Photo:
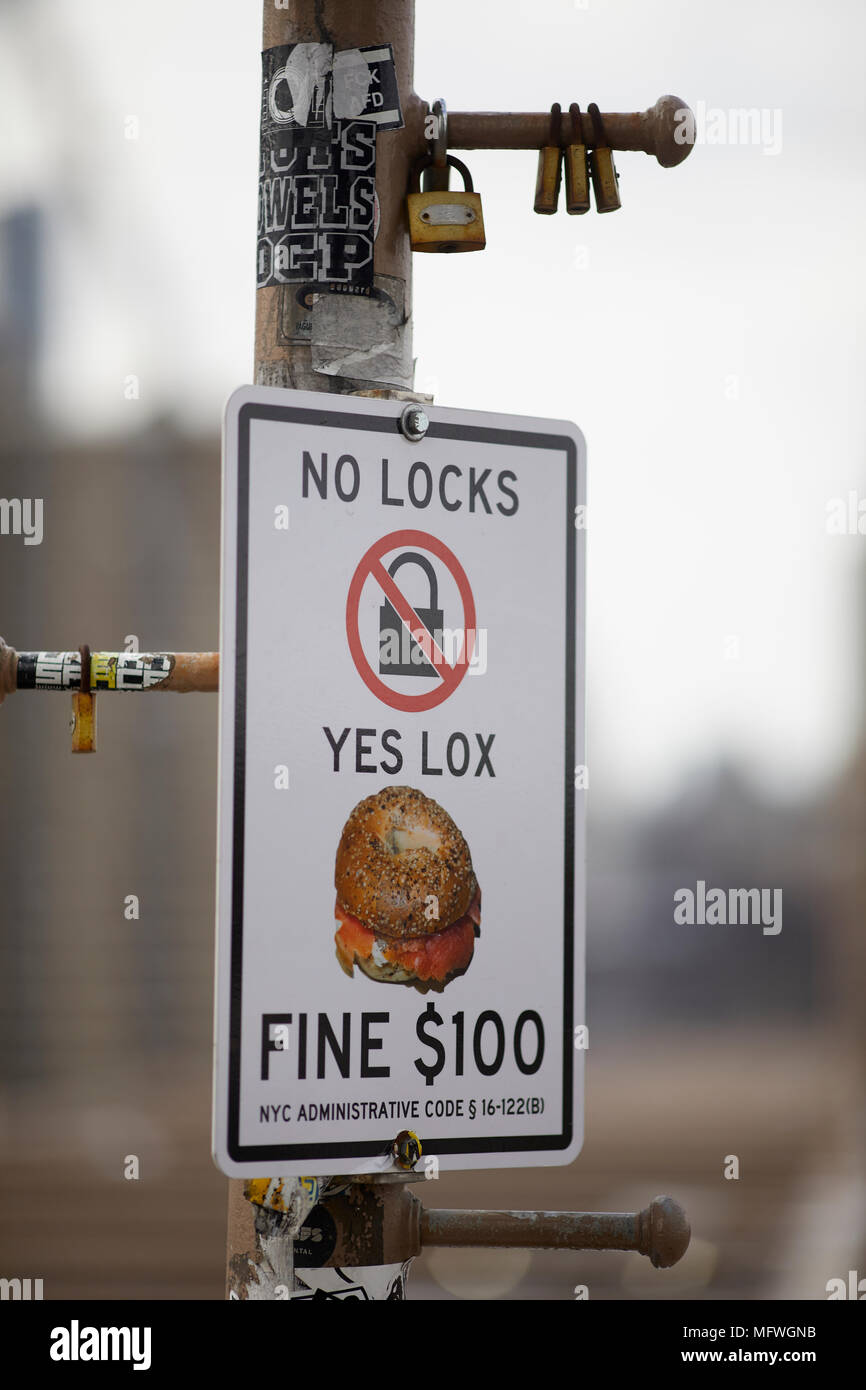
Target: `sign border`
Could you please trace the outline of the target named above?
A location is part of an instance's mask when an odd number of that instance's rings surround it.
[[[364,1160],[382,1157],[382,1140],[365,1140],[241,1145],[239,1141],[243,933],[246,715],[250,453],[250,424],[256,419],[399,435],[399,418],[393,414],[365,413],[330,409],[326,397],[320,408],[245,399],[236,409],[237,435],[237,502],[235,606],[235,658],[232,671],[234,706],[234,752],[232,774],[230,999],[229,1004],[228,1099],[226,1119],[226,1154],[235,1165],[261,1161],[271,1170],[282,1161],[301,1161],[344,1157]],[[563,1127],[561,1133],[538,1135],[481,1136],[467,1140],[423,1136],[425,1154],[481,1156],[495,1152],[524,1153],[565,1151],[571,1146],[574,1135],[574,1063],[575,787],[574,780],[576,728],[577,551],[576,520],[579,455],[573,435],[518,428],[523,417],[515,417],[515,427],[477,425],[432,418],[426,437],[545,449],[566,455],[566,562],[564,840],[563,1025]],[[231,410],[240,392],[228,403]]]

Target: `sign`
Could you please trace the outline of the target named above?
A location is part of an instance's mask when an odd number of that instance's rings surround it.
[[[218,906],[214,1154],[229,1176],[361,1173],[393,1170],[392,1145],[407,1130],[421,1141],[417,1171],[569,1163],[582,1143],[584,1024],[584,443],[572,423],[429,407],[430,428],[419,444],[400,433],[401,402],[246,387],[228,401],[224,440]]]

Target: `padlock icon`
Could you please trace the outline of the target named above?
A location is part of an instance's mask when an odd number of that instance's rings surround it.
[[[420,191],[421,172],[433,162],[429,156],[416,165],[407,201],[411,249],[420,252],[450,252],[483,250],[486,244],[480,195],[474,192],[471,175],[466,165],[450,154],[446,163],[461,172],[464,182],[464,190]]]
[[[590,185],[589,160],[586,146],[583,140],[581,116],[579,105],[573,102],[569,108],[572,121],[572,140],[565,150],[564,162],[565,166],[566,210],[571,215],[582,215],[590,210]]]
[[[436,678],[436,669],[428,660],[421,647],[408,632],[390,601],[386,599],[380,608],[380,629],[379,674]],[[443,612],[438,606],[438,582],[433,566],[427,557],[417,552],[408,551],[397,556],[388,567],[388,573],[393,579],[402,566],[416,563],[424,572],[428,581],[429,605],[425,607],[412,605],[415,613],[441,652],[443,640]]]
[[[595,143],[590,159],[590,171],[597,212],[603,213],[621,209],[618,175],[614,164],[612,151],[607,142],[602,119],[597,104],[592,103],[587,107],[592,119],[595,133]]]

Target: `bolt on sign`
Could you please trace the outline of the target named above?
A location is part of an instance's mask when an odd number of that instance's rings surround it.
[[[402,403],[244,386],[228,402],[224,434],[218,910],[214,1151],[218,1165],[231,1176],[367,1173],[393,1170],[396,1137],[408,1131],[420,1141],[417,1170],[568,1164],[582,1143],[584,1000],[584,583],[585,449],[579,429],[567,422],[433,408],[420,442],[401,433]]]

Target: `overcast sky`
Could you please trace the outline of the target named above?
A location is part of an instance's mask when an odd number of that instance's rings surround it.
[[[766,123],[759,143],[700,143],[684,165],[668,172],[640,153],[618,157],[623,210],[611,216],[539,218],[532,213],[535,154],[486,152],[467,156],[483,202],[489,249],[481,256],[415,259],[416,381],[443,405],[574,418],[587,436],[589,456],[589,747],[613,788],[643,801],[674,787],[687,769],[730,756],[780,795],[800,795],[840,766],[861,726],[864,536],[826,534],[827,501],[866,490],[864,462],[864,50],[866,7],[852,1],[732,0],[724,6],[687,0],[542,0],[538,3],[418,3],[416,88],[428,100],[443,94],[450,109],[540,109],[596,99],[603,110],[640,110],[672,91],[706,115],[706,136],[724,132],[729,112],[758,107]],[[35,198],[48,208],[51,230],[44,387],[57,426],[78,433],[124,428],[167,408],[194,429],[217,429],[225,396],[251,375],[261,0],[76,0],[76,5],[8,0],[0,6],[0,209]],[[141,380],[141,400],[125,401],[122,381],[131,372]],[[125,139],[131,116],[139,123],[139,139]]]

